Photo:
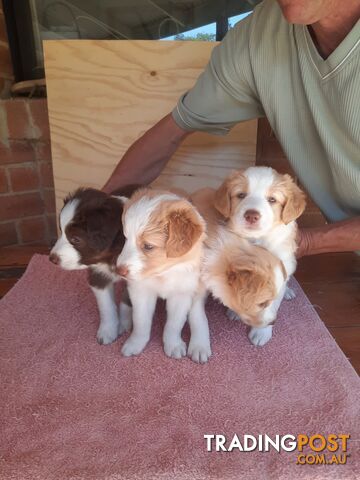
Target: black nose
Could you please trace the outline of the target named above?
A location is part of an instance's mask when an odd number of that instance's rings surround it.
[[[57,254],[53,253],[52,252],[49,256],[49,260],[56,265],[58,265],[60,262],[60,258]]]
[[[254,210],[247,210],[244,215],[244,216],[246,220],[249,224],[255,224],[259,220],[261,215],[260,214],[258,211]]]

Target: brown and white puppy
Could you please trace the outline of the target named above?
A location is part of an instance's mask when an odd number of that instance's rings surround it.
[[[231,319],[241,320],[252,328],[266,327],[274,321],[273,305],[285,284],[287,278],[285,270],[281,261],[267,250],[263,248],[252,244],[246,239],[240,237],[229,230],[223,218],[213,205],[214,190],[209,189],[202,189],[192,195],[191,199],[207,223],[207,238],[205,242],[205,251],[202,269],[202,280],[207,289],[216,298],[229,308],[228,315]],[[252,340],[250,331],[250,340]]]
[[[163,333],[164,351],[169,357],[180,358],[188,354],[195,362],[205,363],[211,355],[208,324],[202,303],[200,275],[200,266],[203,254],[203,243],[205,236],[205,225],[203,219],[191,203],[181,196],[170,192],[148,189],[144,189],[136,192],[125,205],[123,216],[124,233],[126,238],[125,246],[117,260],[118,272],[126,278],[133,309],[133,331],[121,350],[124,356],[138,355],[145,347],[149,340],[153,315],[158,296],[166,300],[167,318]],[[188,350],[181,336],[182,329],[189,314],[191,337]]]
[[[80,188],[65,198],[59,221],[61,234],[51,251],[49,259],[55,264],[67,270],[73,270],[88,269],[88,281],[96,298],[100,316],[100,323],[96,338],[100,344],[108,344],[114,341],[121,333],[130,328],[131,324],[131,308],[125,294],[118,310],[114,296],[114,283],[122,279],[116,272],[116,260],[123,248],[125,241],[121,220],[125,198],[120,196],[111,196],[101,191],[90,188]],[[136,187],[130,187],[122,193],[127,194]]]
[[[296,237],[297,229],[296,220],[303,212],[305,208],[305,195],[289,175],[282,175],[269,167],[251,167],[244,170],[237,171],[226,178],[217,191],[207,189],[208,201],[213,204],[223,222],[229,230],[252,243],[266,249],[283,262],[288,280],[290,275],[294,273],[296,266]],[[272,326],[262,328],[252,328],[248,337],[254,344],[263,345],[272,337]],[[283,297],[292,298],[295,294],[284,286],[272,306],[275,321],[276,313]]]

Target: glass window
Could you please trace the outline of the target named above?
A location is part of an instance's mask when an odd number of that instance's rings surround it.
[[[43,62],[42,41],[48,39],[143,39],[206,40],[211,41],[222,38],[226,31],[245,15],[249,13],[260,0],[102,0],[3,0],[8,6],[5,10],[14,17],[11,28],[16,28],[18,60],[21,64],[17,80],[39,78],[44,75]]]

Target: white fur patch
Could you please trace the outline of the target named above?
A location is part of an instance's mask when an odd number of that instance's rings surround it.
[[[74,270],[87,268],[80,263],[80,256],[78,252],[70,243],[65,233],[67,225],[72,221],[76,213],[76,210],[79,203],[79,199],[73,199],[66,204],[61,211],[60,216],[60,221],[61,235],[50,252],[57,255],[60,259],[60,267],[66,270]]]
[[[244,237],[251,238],[259,238],[268,232],[272,227],[274,219],[273,211],[267,199],[269,190],[274,180],[274,174],[272,169],[268,167],[249,167],[244,173],[248,182],[248,189],[246,197],[238,204],[230,220],[231,228],[237,233]],[[260,218],[255,228],[249,228],[244,216],[247,210],[254,210],[260,213]]]
[[[252,327],[250,330],[248,337],[252,344],[256,346],[262,346],[264,345],[271,339],[272,335],[272,326],[266,326],[268,327],[258,328]]]

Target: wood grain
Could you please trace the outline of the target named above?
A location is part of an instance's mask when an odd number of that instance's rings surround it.
[[[208,61],[215,42],[186,42],[124,41],[63,40],[44,42],[45,64],[57,208],[61,207],[62,199],[67,193],[80,185],[102,186],[129,146],[143,133],[174,108],[179,96],[192,86]],[[257,120],[238,125],[225,137],[213,136],[203,133],[197,133],[188,138],[171,160],[155,184],[162,187],[177,186],[189,191],[206,185],[215,186],[233,169],[255,164]]]

